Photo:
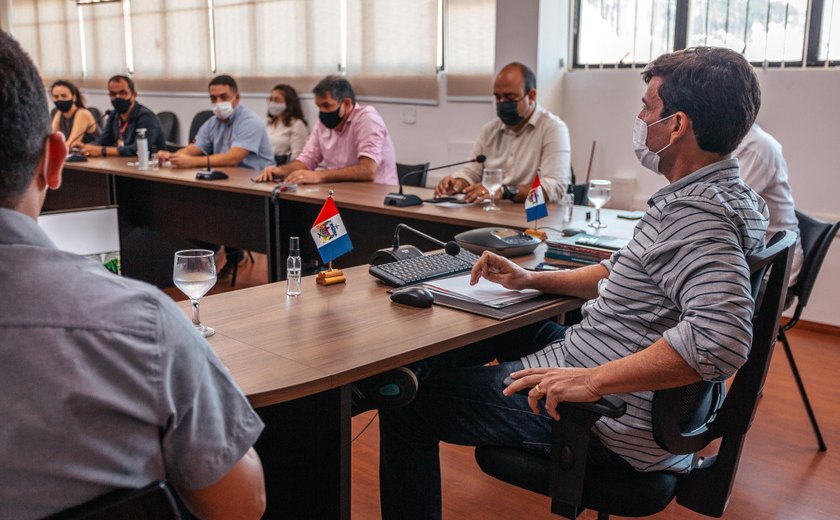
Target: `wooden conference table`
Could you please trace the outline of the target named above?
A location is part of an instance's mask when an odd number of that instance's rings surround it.
[[[282,193],[275,199],[272,195],[273,184],[257,184],[250,181],[257,173],[244,168],[222,168],[231,178],[218,181],[196,181],[194,169],[161,168],[157,171],[141,171],[128,164],[133,158],[92,158],[86,162],[65,164],[63,187],[48,193],[44,211],[118,204],[123,245],[123,273],[161,285],[169,285],[171,274],[171,251],[126,251],[132,234],[141,229],[182,240],[198,240],[261,252],[268,254],[268,281],[285,279],[284,269],[289,236],[301,236],[304,253],[316,257],[314,246],[306,237],[325,199],[331,191],[354,244],[354,251],[336,261],[338,267],[365,264],[377,249],[390,246],[396,225],[402,222],[445,241],[464,230],[487,226],[500,226],[524,229],[533,226],[525,221],[523,205],[499,201],[500,212],[486,212],[478,205],[449,208],[431,204],[402,208],[383,205],[384,196],[397,187],[368,183],[337,183],[300,186],[296,193]],[[571,227],[585,229],[584,214],[593,208],[576,207],[573,222],[562,222],[558,208],[550,204],[548,217],[539,221],[539,225],[560,229]],[[615,221],[615,210],[602,210],[605,219],[615,223],[601,233],[616,234],[629,233],[636,221]],[[404,232],[400,240],[426,250],[439,247]],[[433,197],[433,190],[408,186],[404,190],[426,199]],[[157,277],[148,274],[150,258],[163,265],[163,274]],[[143,247],[158,248],[158,242],[146,240]]]
[[[256,446],[265,470],[268,499],[267,518],[350,518],[350,472],[351,382],[472,343],[578,307],[581,301],[562,297],[526,314],[500,321],[436,305],[423,309],[394,304],[388,299],[387,288],[367,273],[367,265],[346,269],[347,283],[325,287],[316,285],[313,276],[303,278],[301,297],[287,298],[283,281],[208,297],[201,301],[202,320],[217,332],[208,340],[267,425]],[[187,302],[180,305],[188,313]]]

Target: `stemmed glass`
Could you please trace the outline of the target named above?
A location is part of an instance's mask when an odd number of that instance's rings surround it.
[[[611,192],[611,181],[607,180],[591,180],[588,185],[588,190],[587,194],[589,202],[596,208],[596,212],[595,221],[588,225],[598,229],[607,227],[608,226],[600,221],[600,210],[607,202],[610,198]]]
[[[487,191],[489,199],[489,203],[483,209],[486,211],[496,211],[500,209],[495,204],[494,197],[497,190],[501,188],[504,172],[504,170],[499,168],[485,168],[483,171],[482,180],[482,184]]]
[[[215,330],[202,324],[199,317],[199,301],[215,284],[217,280],[216,269],[213,252],[209,250],[196,249],[192,250],[183,250],[175,253],[173,276],[174,283],[190,300],[192,304],[192,321],[197,330],[206,338],[215,334]]]

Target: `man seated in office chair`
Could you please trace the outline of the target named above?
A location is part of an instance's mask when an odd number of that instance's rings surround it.
[[[733,157],[739,159],[740,178],[757,192],[766,202],[769,212],[769,222],[766,241],[780,231],[787,230],[799,234],[798,221],[795,212],[795,204],[792,194],[792,189],[788,181],[788,168],[782,152],[782,146],[775,138],[764,130],[756,122],[733,153]],[[798,238],[794,251],[794,257],[790,275],[789,285],[792,286],[796,283],[804,258],[801,242]]]
[[[441,504],[438,444],[443,441],[466,445],[510,446],[545,451],[551,442],[551,422],[558,419],[555,405],[560,401],[594,401],[605,394],[620,394],[632,411],[617,419],[602,419],[594,426],[596,440],[590,447],[590,460],[596,464],[647,471],[688,471],[692,457],[668,454],[652,439],[651,398],[653,390],[683,386],[699,380],[725,380],[745,362],[751,343],[753,303],[746,257],[763,249],[768,214],[764,202],[738,176],[738,161],[728,156],[752,126],[760,105],[760,91],[755,73],[743,56],[728,49],[699,47],[660,56],[642,72],[647,88],[634,127],[633,140],[637,156],[645,167],[663,176],[671,183],[654,194],[630,244],[603,263],[565,272],[531,272],[486,251],[472,270],[472,282],[483,277],[512,289],[530,288],[587,299],[582,309],[583,322],[567,328],[547,320],[414,365],[420,384],[416,399],[408,407],[380,412],[380,481],[383,518],[439,518]],[[515,381],[506,387],[504,380],[511,374]],[[483,365],[495,357],[499,365]]]
[[[504,66],[496,77],[493,90],[498,118],[484,125],[476,141],[471,157],[486,156],[485,164],[472,162],[453,175],[444,177],[436,186],[435,197],[463,193],[468,202],[483,200],[488,195],[481,182],[483,168],[501,168],[505,170],[502,189],[496,191],[496,197],[523,203],[533,183],[535,174],[539,168],[541,185],[549,201],[554,202],[561,200],[571,180],[571,152],[568,126],[555,115],[537,104],[536,78],[532,70],[524,64],[514,62]]]
[[[211,117],[200,127],[194,142],[174,153],[164,150],[158,151],[158,156],[161,161],[167,161],[175,168],[207,168],[208,164],[212,167],[239,166],[258,171],[274,163],[273,149],[262,119],[258,115],[241,104],[237,83],[230,75],[219,75],[212,79],[208,86],[211,107],[215,117]],[[245,257],[240,249],[225,247],[226,263],[219,272],[220,278],[231,275],[234,266]],[[212,249],[218,249],[218,246],[207,245]]]
[[[47,189],[59,189],[66,149],[61,132],[52,132],[42,80],[32,62],[14,39],[0,30],[0,132],[17,138],[0,143],[0,278],[0,416],[4,417],[0,435],[0,518],[41,518],[121,488],[139,488],[163,478],[172,484],[187,507],[199,518],[260,518],[265,506],[263,470],[253,446],[264,426],[219,360],[172,299],[151,285],[113,275],[100,264],[56,249],[36,223]]]
[[[93,143],[83,144],[81,150],[84,155],[95,157],[136,156],[137,152],[136,138],[138,129],[145,128],[150,150],[154,149],[161,150],[165,148],[165,138],[157,115],[148,108],[136,101],[138,95],[133,79],[123,75],[115,75],[108,80],[107,87],[110,99],[115,113],[109,118],[100,135]]]
[[[394,185],[398,184],[394,145],[382,118],[374,107],[357,104],[354,91],[349,81],[339,76],[328,76],[317,84],[313,90],[315,102],[319,109],[319,118],[303,150],[294,161],[286,165],[265,168],[257,180],[264,182],[281,181],[304,184],[349,181],[363,181]],[[324,169],[317,169],[321,164]]]
[[[241,104],[240,95],[236,81],[229,75],[219,75],[212,79],[207,87],[214,117],[209,118],[200,128],[194,142],[174,153],[162,150],[157,153],[161,161],[169,161],[174,168],[206,168],[209,160],[210,167],[234,167],[239,166],[259,171],[266,167],[274,164],[273,150],[262,119],[258,115]]]

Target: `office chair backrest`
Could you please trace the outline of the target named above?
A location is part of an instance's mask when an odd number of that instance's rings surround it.
[[[799,230],[804,256],[803,262],[797,283],[791,288],[791,292],[798,297],[797,307],[794,318],[786,325],[786,329],[790,328],[798,320],[802,310],[807,304],[823,262],[832,243],[840,228],[840,222],[832,224],[816,219],[798,210],[794,210],[799,223]]]
[[[412,186],[425,187],[426,183],[427,171],[429,167],[429,163],[415,164],[408,164],[396,163],[398,178],[401,184],[407,186]],[[422,170],[422,173],[412,175],[403,181],[404,177],[411,172],[419,171]]]
[[[170,111],[163,111],[156,114],[160,122],[164,136],[165,141],[169,144],[176,145],[179,141],[179,136],[180,130],[179,125],[179,121],[176,114]]]
[[[86,108],[90,111],[94,118],[100,128],[103,126],[102,115],[99,109],[95,107],[91,106]]]
[[[679,409],[693,386],[655,392],[653,404],[653,431],[656,441],[665,449],[676,454],[696,453],[715,439],[722,439],[717,455],[701,460],[680,483],[677,492],[677,502],[686,507],[707,516],[721,516],[728,502],[746,434],[752,422],[763,387],[776,338],[787,289],[796,235],[788,230],[776,235],[765,250],[749,258],[753,297],[763,288],[763,296],[754,314],[752,346],[748,359],[736,374],[720,409],[701,425],[692,424],[693,432],[681,429],[680,423],[684,418],[678,413],[668,412]],[[768,267],[770,271],[768,279],[763,283]]]
[[[588,184],[576,184],[576,178],[573,167],[571,167],[570,173],[575,205],[588,205]]]
[[[213,116],[213,112],[210,110],[205,110],[197,113],[194,117],[191,123],[189,133],[188,140],[188,144],[193,143],[198,132],[200,128],[209,118]]]
[[[103,520],[120,519],[143,520],[180,520],[182,516],[178,507],[174,492],[165,481],[156,481],[142,488],[133,490],[118,490],[104,495],[86,503],[61,512],[45,520]]]

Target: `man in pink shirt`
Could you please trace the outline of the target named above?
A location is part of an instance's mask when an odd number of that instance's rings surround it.
[[[363,181],[394,185],[398,185],[394,146],[384,122],[374,107],[356,105],[354,92],[349,81],[339,76],[328,76],[317,84],[313,91],[316,105],[319,109],[319,119],[303,150],[293,162],[279,167],[269,166],[262,171],[258,180],[264,182],[280,180],[297,183],[315,183],[349,181]],[[321,164],[323,169],[315,170]]]

